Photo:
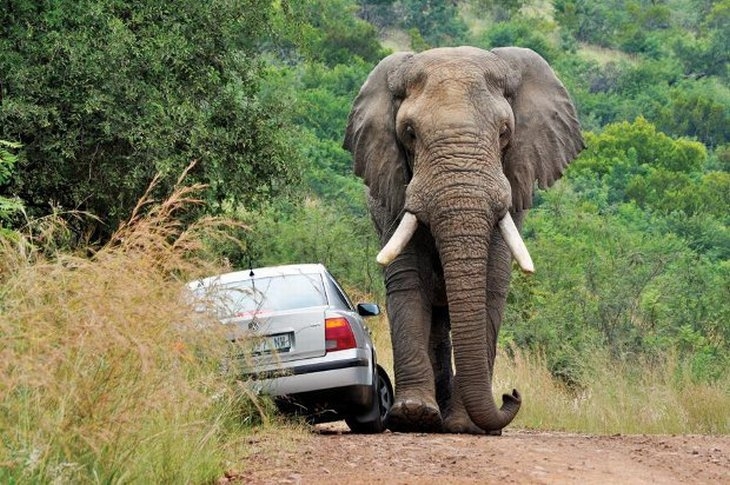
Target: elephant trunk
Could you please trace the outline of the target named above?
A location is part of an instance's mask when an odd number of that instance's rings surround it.
[[[501,430],[513,420],[521,406],[521,397],[516,390],[503,396],[503,406],[498,407],[492,393],[492,381],[496,352],[497,334],[501,324],[503,300],[493,297],[489,305],[487,291],[489,278],[500,278],[499,271],[509,271],[509,249],[524,271],[534,271],[531,259],[509,214],[498,223],[497,218],[506,213],[511,201],[510,184],[498,168],[486,163],[476,164],[466,158],[450,157],[426,163],[435,170],[426,177],[415,174],[406,191],[406,214],[392,238],[377,257],[380,264],[388,264],[405,246],[419,223],[429,226],[439,253],[442,266],[450,317],[452,345],[454,355],[456,391],[473,423],[486,431]],[[490,246],[493,231],[498,228],[503,237],[495,237],[501,246],[499,260],[489,263]],[[449,168],[472,165],[475,169],[455,171]],[[500,160],[495,156],[490,157],[488,152],[481,160]],[[490,268],[500,267],[493,276],[488,274]]]
[[[488,258],[491,235],[496,225],[495,212],[492,208],[480,205],[472,207],[461,207],[456,210],[450,210],[448,217],[433,217],[431,229],[438,247],[443,268],[451,322],[457,390],[472,421],[485,431],[501,430],[511,422],[519,410],[521,399],[517,390],[503,396],[503,405],[499,409],[492,395],[492,381],[496,352],[497,333],[501,322],[501,309],[487,307]],[[469,200],[484,200],[484,198],[470,198]]]

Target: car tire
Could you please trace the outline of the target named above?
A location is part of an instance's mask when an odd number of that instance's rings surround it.
[[[385,419],[394,401],[394,394],[391,382],[385,370],[378,365],[376,368],[374,379],[374,406],[378,408],[376,413],[374,408],[368,414],[377,416],[373,419],[363,421],[356,417],[346,418],[346,422],[353,433],[366,434],[370,434],[381,433],[385,431]]]

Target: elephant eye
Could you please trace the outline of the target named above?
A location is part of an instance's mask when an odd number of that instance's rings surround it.
[[[415,140],[416,136],[415,130],[414,130],[413,126],[409,124],[410,125],[406,125],[405,130],[405,134],[408,142],[411,142]]]
[[[511,133],[509,127],[505,122],[500,129],[499,135],[500,149],[504,149],[509,142]]]

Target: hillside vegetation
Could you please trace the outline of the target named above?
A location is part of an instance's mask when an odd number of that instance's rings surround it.
[[[267,404],[218,374],[214,324],[204,340],[179,295],[189,278],[233,267],[319,261],[350,288],[383,299],[380,271],[373,259],[379,247],[365,205],[362,183],[352,175],[351,159],[341,146],[349,108],[368,72],[392,49],[424,50],[430,47],[466,44],[487,48],[508,45],[531,47],[551,63],[576,102],[588,147],[551,191],[539,192],[522,231],[538,270],[531,278],[515,273],[500,341],[496,391],[518,384],[529,403],[514,423],[519,426],[605,432],[730,433],[730,123],[730,0],[580,1],[309,0],[305,1],[215,0],[208,2],[69,0],[46,3],[15,0],[0,11],[0,339],[0,482],[213,481],[236,455],[251,424],[271,419]],[[387,320],[373,324],[382,352],[388,347]]]

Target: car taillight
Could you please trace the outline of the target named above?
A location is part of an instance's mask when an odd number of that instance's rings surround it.
[[[340,317],[335,318],[329,318],[325,320],[325,341],[326,351],[344,350],[356,347],[355,337],[349,323],[346,318]]]

